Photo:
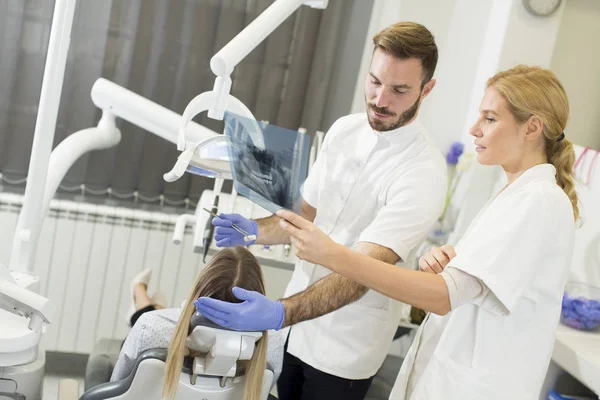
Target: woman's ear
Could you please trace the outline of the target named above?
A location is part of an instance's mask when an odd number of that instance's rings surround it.
[[[528,120],[526,123],[526,129],[525,136],[526,140],[537,140],[543,133],[544,125],[542,121],[537,116],[533,115]]]

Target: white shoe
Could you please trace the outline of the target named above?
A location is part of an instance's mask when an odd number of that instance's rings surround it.
[[[143,270],[134,277],[131,283],[132,290],[134,286],[135,285],[141,283],[145,284],[148,286],[151,279],[152,274],[152,270],[149,268]],[[133,289],[132,292],[133,294]]]
[[[152,274],[152,270],[148,268],[142,271],[135,276],[131,282],[130,286],[131,298],[130,296],[131,302],[130,307],[127,313],[126,319],[129,324],[131,318],[136,311],[135,306],[135,302],[134,291],[135,285],[142,283],[148,287]]]
[[[167,308],[168,306],[168,300],[165,294],[162,290],[162,289],[158,288],[155,293],[151,298],[152,304],[156,306],[159,306],[163,308]]]

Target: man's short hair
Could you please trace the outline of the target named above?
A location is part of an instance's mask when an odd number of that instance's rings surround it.
[[[378,48],[387,53],[401,59],[406,59],[415,58],[421,61],[423,72],[423,78],[422,85],[432,79],[436,68],[438,57],[438,50],[433,36],[429,30],[424,26],[420,24],[412,22],[399,22],[385,28],[373,37],[373,42],[376,50]]]

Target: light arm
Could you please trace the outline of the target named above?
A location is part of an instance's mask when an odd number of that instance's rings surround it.
[[[122,135],[114,123],[117,116],[146,130],[172,143],[177,143],[177,134],[181,118],[180,115],[158,104],[103,78],[99,78],[94,84],[91,91],[92,100],[97,107],[103,110],[103,115],[97,127],[85,129],[72,134],[65,139],[52,151],[47,168],[47,181],[44,192],[42,207],[42,217],[46,215],[50,203],[64,177],[74,163],[83,155],[91,151],[109,148],[119,144]],[[192,121],[188,124],[188,133],[194,141],[203,141],[219,134]],[[35,230],[29,238],[32,253],[37,245],[39,230]]]
[[[182,116],[154,102],[104,78],[98,78],[91,89],[91,97],[93,102],[97,107],[146,130],[176,145],[178,141],[178,133]],[[186,132],[188,139],[197,143],[220,134],[190,120],[186,127]]]
[[[293,13],[304,4],[309,5],[315,8],[326,8],[328,0],[277,0],[216,54],[212,58],[210,62],[211,69],[215,75],[222,77],[228,76],[238,64],[270,34],[278,27]]]
[[[255,120],[253,113],[237,99],[230,95],[232,83],[230,75],[241,60],[253,50],[294,12],[304,4],[317,8],[326,8],[329,0],[277,0],[271,5],[218,52],[210,61],[211,69],[216,76],[215,82],[212,91],[202,93],[194,98],[186,107],[182,115],[177,144],[178,150],[182,151],[182,155],[186,154],[169,174],[165,175],[165,179],[171,182],[181,177],[190,161],[193,148],[195,142],[188,143],[187,136],[187,125],[192,118],[201,112],[208,111],[207,117],[223,121],[225,111],[230,111],[236,114]]]

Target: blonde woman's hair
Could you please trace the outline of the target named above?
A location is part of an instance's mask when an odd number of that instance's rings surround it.
[[[556,179],[557,183],[564,191],[571,201],[575,220],[579,219],[578,197],[575,190],[572,172],[575,157],[572,142],[564,137],[563,133],[566,126],[569,114],[569,104],[565,89],[552,71],[535,66],[519,65],[511,69],[498,73],[487,81],[487,88],[492,87],[498,91],[505,100],[510,111],[519,123],[525,123],[530,117],[535,116],[542,121],[545,150],[548,162],[555,166],[557,172]]]
[[[163,399],[171,400],[175,398],[184,358],[187,350],[185,343],[187,336],[191,333],[190,322],[196,309],[193,303],[197,298],[204,296],[235,303],[242,302],[233,295],[232,290],[235,286],[265,294],[265,290],[262,271],[258,262],[252,253],[243,247],[236,247],[223,249],[212,258],[209,263],[198,276],[188,296],[172,338],[167,357],[163,393]],[[246,385],[244,395],[244,400],[259,400],[261,396],[263,375],[266,366],[267,334],[265,330],[262,337],[258,340],[251,360],[246,363],[245,368]]]

